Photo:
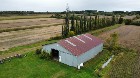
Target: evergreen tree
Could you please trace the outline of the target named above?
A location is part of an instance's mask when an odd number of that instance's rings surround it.
[[[70,31],[74,31],[75,33],[75,25],[74,27],[75,22],[74,17],[74,13],[71,20],[71,27]]]
[[[97,27],[97,14],[95,17],[95,30]]]
[[[80,24],[80,33],[84,32],[83,31],[83,17],[81,15]]]
[[[122,24],[123,23],[123,19],[120,15],[119,22],[117,23]]]
[[[86,18],[84,14],[84,21],[83,28],[84,26],[83,31],[84,32],[88,31],[87,30],[86,21],[87,23]]]
[[[90,15],[89,26],[89,30],[92,30],[92,19]]]
[[[98,15],[97,22],[97,28],[100,28],[100,19]]]
[[[62,38],[64,35],[64,28],[62,24]]]
[[[112,18],[112,25],[115,25],[116,23],[115,19],[115,15],[113,15]]]
[[[64,37],[67,37],[69,32],[69,7],[67,5],[66,12],[65,23],[63,24],[65,24],[63,28],[63,32],[62,30],[63,34],[62,36]]]

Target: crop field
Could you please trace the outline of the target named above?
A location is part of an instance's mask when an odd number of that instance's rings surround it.
[[[140,41],[139,43],[140,39],[140,27],[138,26],[128,25],[130,26],[127,25],[123,26],[122,26],[116,29],[114,29],[110,31],[102,33],[100,36],[102,38],[105,40],[105,39],[109,38],[109,34],[114,33],[112,32],[117,32],[119,36],[119,42],[121,45],[122,46],[127,47],[117,55],[115,57],[108,66],[104,70],[105,75],[102,77],[107,78],[139,78],[140,76]],[[129,50],[129,49],[133,49],[134,50]]]
[[[116,29],[110,30],[112,31],[105,32],[99,36],[101,37],[101,38],[105,40],[108,38],[109,38],[109,34],[114,33],[114,32],[118,33],[119,37],[119,43],[124,46],[126,47],[135,49],[139,51],[140,53],[140,27],[139,26],[129,25],[126,25],[122,26]]]
[[[14,15],[4,16],[0,16],[0,21],[5,20],[11,20],[24,19],[28,19],[41,18],[47,18],[53,15],[54,14],[33,14],[29,15],[22,15],[24,16],[18,15]]]
[[[38,27],[51,25],[58,24],[62,24],[63,22],[63,20],[62,19],[48,18],[39,18],[37,19],[25,19],[11,20],[6,20],[0,21],[0,28],[1,32],[3,30],[13,29],[17,28],[21,29],[19,28],[24,28],[28,29],[30,27],[34,28],[32,27]]]
[[[63,20],[62,19],[50,18],[46,18],[46,16],[51,16],[49,15],[39,15],[33,16],[34,15],[30,16],[18,16],[14,17],[15,16],[10,16],[8,20],[6,19],[9,17],[5,17],[5,19],[1,20],[0,23],[0,51],[4,51],[9,49],[9,48],[23,45],[37,42],[45,39],[50,39],[48,38],[53,37],[61,34],[61,26],[63,22]],[[12,20],[14,19],[11,18],[18,18],[16,19]],[[21,19],[20,17],[21,17],[23,18]]]
[[[6,32],[0,33],[0,49],[1,51],[6,50],[9,48],[21,45],[23,45],[38,42],[36,41],[40,41],[46,39],[50,39],[48,38],[53,37],[61,34],[61,25],[57,25],[59,26],[54,26],[39,28],[29,29],[16,31]]]
[[[131,15],[133,16],[125,16],[122,18],[127,19],[132,19],[136,17],[136,15]]]

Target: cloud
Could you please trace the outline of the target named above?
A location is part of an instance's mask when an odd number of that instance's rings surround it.
[[[66,8],[66,4],[69,3],[70,10],[85,10],[89,9],[98,10],[108,11],[119,10],[129,10],[127,11],[136,10],[140,10],[139,5],[140,5],[140,1],[138,0],[0,0],[0,11],[17,10],[23,10],[27,11],[25,10],[40,11],[64,11]]]

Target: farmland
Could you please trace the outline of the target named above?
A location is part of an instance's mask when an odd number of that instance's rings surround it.
[[[88,78],[106,77],[104,78],[125,77],[125,74],[127,78],[132,77],[133,73],[135,78],[139,77],[139,61],[138,63],[139,58],[138,54],[140,54],[134,51],[128,50],[127,49],[121,52],[120,54],[116,55],[112,62],[110,63],[108,67],[102,70],[100,70],[102,64],[108,60],[111,55],[111,52],[105,48],[104,50],[93,59],[92,59],[84,64],[84,67],[80,70],[75,69],[77,68],[70,67],[66,65],[59,63],[55,61],[47,60],[43,60],[41,59],[34,53],[37,48],[41,48],[43,44],[48,44],[53,42],[57,42],[58,40],[47,40],[51,37],[54,37],[60,35],[63,21],[62,19],[48,18],[41,18],[35,19],[37,18],[34,18],[30,19],[26,19],[6,20],[0,21],[1,30],[2,29],[7,29],[5,30],[20,28],[16,31],[11,30],[9,31],[0,33],[0,49],[2,53],[0,57],[4,57],[11,56],[11,55],[19,53],[28,56],[26,56],[22,58],[12,58],[11,61],[7,61],[3,64],[0,65],[0,77],[3,78],[7,77],[16,78],[14,77],[27,78],[33,77],[38,78],[38,77],[59,78]],[[109,36],[111,34],[115,32],[117,32],[119,36],[119,43],[123,46],[127,48],[132,48],[137,50],[140,51],[139,45],[140,37],[140,27],[132,25],[122,25],[118,24],[113,26],[102,28],[97,30],[89,31],[92,35],[94,35],[98,36],[105,41]],[[102,71],[106,71],[106,73],[102,73]],[[23,27],[26,29],[19,29]],[[128,65],[130,69],[126,68]],[[33,27],[34,28],[29,28],[29,27]],[[123,70],[125,71],[120,71]]]
[[[61,31],[61,25],[63,22],[64,21],[60,19],[50,18],[40,18],[36,19],[26,19],[10,20],[6,20],[0,21],[0,28],[1,28],[0,30],[5,30],[14,29],[8,32],[4,32],[0,33],[0,51],[3,51],[8,49],[9,48],[17,46],[22,45],[33,43],[41,40],[47,39],[51,37],[53,37],[57,35],[60,35]],[[17,31],[12,31],[15,29],[17,29]],[[23,29],[24,27],[24,31]]]
[[[123,26],[122,26],[116,29],[106,32],[102,33],[100,36],[102,39],[107,40],[105,39],[109,38],[109,34],[114,33],[114,32],[118,33],[119,37],[119,43],[123,46],[134,49],[138,50],[140,53],[140,30],[139,32],[140,28],[140,27],[132,25],[125,25]]]
[[[96,57],[85,63],[85,67],[80,70],[78,70],[72,67],[70,67],[66,65],[59,63],[55,61],[50,61],[38,59],[40,58],[34,54],[34,50],[36,50],[32,48],[32,50],[26,49],[28,50],[21,50],[21,52],[24,51],[29,53],[24,53],[28,56],[21,58],[13,58],[9,63],[8,61],[0,66],[1,74],[1,78],[8,77],[13,77],[11,78],[18,77],[24,78],[29,77],[40,77],[57,78],[72,78],[70,77],[76,78],[78,77],[81,78],[89,77],[87,78],[96,77],[94,78],[98,77],[98,71],[97,71],[104,62],[111,56],[109,51],[107,50],[105,50]],[[132,77],[132,75],[135,72],[139,72],[139,66],[138,57],[135,52],[131,52],[128,51],[124,52],[123,54],[123,52],[114,58],[114,59],[108,67],[109,68],[103,69],[105,70],[109,70],[105,72],[110,72],[110,74],[104,74],[103,77],[108,78],[120,77],[124,77],[124,75],[126,75],[128,76],[125,77]],[[110,31],[114,32],[114,31],[124,27],[123,32],[128,27],[126,26],[122,26],[116,29],[113,29]],[[99,34],[99,31],[102,30],[102,31],[107,29],[109,28],[113,28],[113,26],[111,27],[104,28],[93,32],[92,33],[96,32],[96,34]],[[105,31],[107,32],[103,32],[98,36],[102,36],[105,34],[111,32],[109,31]],[[139,74],[136,73],[133,77],[137,78]],[[39,45],[48,43],[51,41],[47,41],[47,42],[42,43]],[[8,75],[6,74],[5,73],[6,70],[8,70],[7,73],[9,73]],[[125,68],[125,67],[129,66],[130,69]],[[120,33],[124,33],[121,31],[117,32]],[[128,73],[130,72],[131,73],[130,75],[127,75]],[[129,36],[128,34],[125,36]],[[114,67],[118,67],[117,69]],[[133,26],[129,26],[132,27],[133,29]],[[128,70],[126,71],[125,71],[126,69]],[[123,70],[125,70],[124,71],[120,71]],[[33,47],[36,48],[38,47]],[[50,73],[53,72],[55,73]],[[106,37],[108,37],[107,35]],[[118,58],[119,56],[119,60]],[[18,71],[18,75],[17,73]],[[134,59],[131,59],[132,58]],[[110,66],[112,67],[109,67]],[[112,69],[109,69],[110,68]],[[119,68],[121,69],[118,69]],[[41,71],[38,71],[39,70]],[[25,73],[22,73],[23,72]],[[76,73],[73,73],[74,72]]]
[[[122,26],[116,29],[114,29],[110,31],[105,32],[98,36],[101,38],[105,40],[110,37],[109,36],[109,35],[115,32],[118,33],[119,37],[119,44],[124,47],[126,47],[124,51],[123,49],[118,55],[116,55],[112,62],[108,65],[108,67],[104,69],[104,73],[106,74],[102,77],[107,78],[125,78],[123,77],[132,78],[139,78],[140,74],[139,76],[140,70],[139,72],[140,66],[139,67],[140,63],[140,61],[139,63],[140,57],[140,42],[139,44],[140,38],[140,27],[132,25],[126,25]],[[134,50],[129,50],[132,49]]]
[[[33,43],[46,39],[50,39],[48,38],[53,37],[61,34],[61,26],[59,25],[57,26],[46,27],[40,28],[30,29],[17,31],[5,32],[1,33],[0,36],[0,45],[1,43],[0,48],[2,50],[7,50],[9,48],[17,46],[22,45]]]
[[[30,19],[43,18],[47,18],[53,15],[54,14],[33,14],[29,15],[22,15],[24,16],[18,15],[10,15],[6,16],[8,15],[4,16],[0,16],[0,21],[7,20],[11,20],[24,19]]]
[[[40,25],[45,25],[54,24],[58,24],[63,23],[63,20],[59,19],[60,20],[53,18],[39,18],[37,19],[25,19],[11,20],[6,20],[0,21],[0,28],[3,29],[13,28],[22,27],[26,27]]]

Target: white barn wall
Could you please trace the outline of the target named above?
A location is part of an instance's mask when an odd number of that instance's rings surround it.
[[[43,46],[43,49],[41,50],[43,50],[50,53],[52,48],[55,48],[57,44],[58,43],[53,43],[55,44],[50,44]]]
[[[77,57],[78,61],[78,65],[79,64],[83,63],[91,59],[92,58],[94,58],[97,54],[103,50],[103,43],[99,45],[88,51],[81,55]]]
[[[73,54],[61,46],[57,43],[55,43],[53,44],[46,45],[43,47],[43,51],[44,50],[48,52],[51,52],[51,49],[55,49],[61,52],[65,52],[69,54]]]
[[[71,55],[73,54],[69,54],[62,52],[60,52],[60,56],[62,57],[61,63],[68,64],[66,65],[77,67],[77,65],[78,65],[76,56]]]
[[[44,46],[43,49],[44,50],[47,52],[51,52],[51,49],[55,49],[59,51],[59,56],[61,56],[61,63],[68,64],[66,65],[77,67],[77,60],[76,56],[72,55],[73,54],[58,44],[56,42],[55,44],[51,44],[47,45]]]

